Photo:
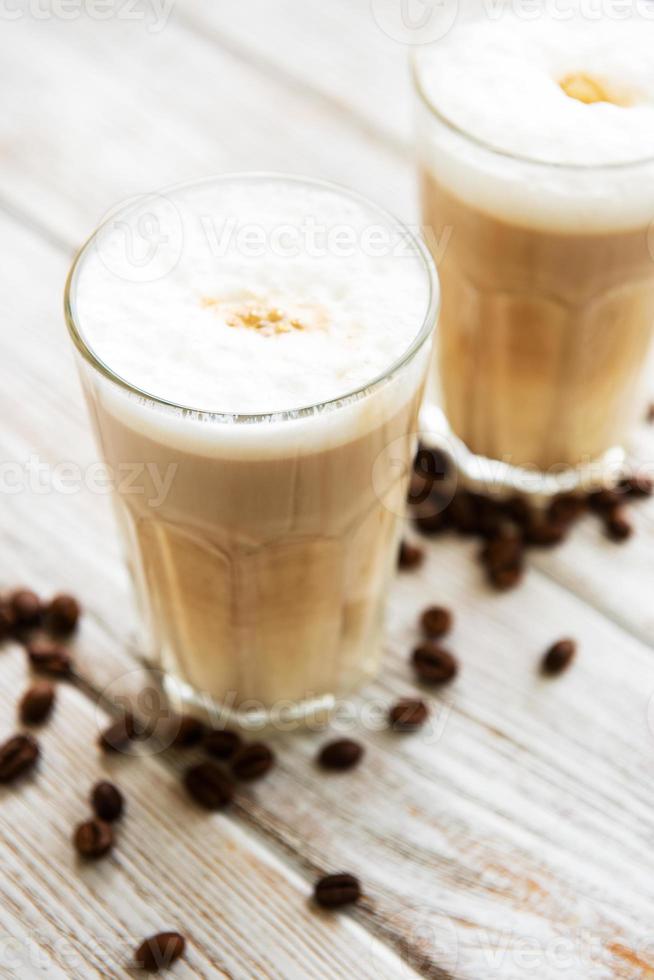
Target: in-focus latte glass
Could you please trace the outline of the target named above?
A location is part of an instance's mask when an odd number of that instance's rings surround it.
[[[116,479],[116,509],[146,628],[144,642],[149,659],[165,671],[170,691],[196,709],[221,707],[246,725],[279,715],[299,717],[353,690],[378,670],[385,596],[394,563],[438,301],[438,285],[429,255],[396,220],[356,195],[317,181],[271,175],[237,175],[204,181],[140,200],[111,217],[82,249],[70,274],[66,298],[67,317],[101,453],[117,477],[129,470],[130,480]]]
[[[463,21],[438,43],[419,52],[414,62],[418,118],[418,147],[423,214],[442,282],[442,309],[425,425],[453,448],[463,474],[474,484],[548,492],[598,483],[618,474],[627,442],[643,412],[651,369],[654,316],[654,74],[651,69],[654,23],[653,19],[557,19],[543,10],[538,18],[521,16],[519,6],[492,17],[479,13]]]

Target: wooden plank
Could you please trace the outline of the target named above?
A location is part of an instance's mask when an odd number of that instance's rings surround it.
[[[429,563],[416,575],[400,577],[393,592],[385,673],[354,705],[370,722],[353,727],[366,743],[368,756],[359,772],[329,779],[315,773],[311,760],[322,738],[316,734],[274,739],[280,763],[273,781],[238,800],[237,817],[286,855],[306,880],[323,869],[349,868],[361,874],[372,904],[357,912],[357,921],[398,947],[416,968],[475,978],[492,968],[496,977],[514,976],[526,943],[535,947],[540,977],[648,975],[618,971],[615,949],[630,950],[645,962],[652,875],[647,846],[652,835],[651,732],[648,726],[649,697],[654,688],[654,667],[649,649],[536,571],[517,593],[500,597],[481,588],[470,544],[447,538],[429,546]],[[24,580],[45,591],[62,586],[80,593],[89,611],[77,645],[80,669],[97,689],[133,684],[139,677],[129,646],[131,604],[106,499],[83,490],[71,497],[58,493],[40,494],[27,489],[7,499],[1,519],[13,560],[9,581]],[[0,339],[3,359],[13,368],[0,395],[0,408],[7,418],[15,404],[25,407],[20,429],[0,433],[2,460],[22,460],[31,449],[48,462],[95,459],[61,326],[48,313],[64,273],[65,257],[4,218],[0,235],[13,245],[0,276],[16,335]],[[457,627],[451,642],[464,663],[461,680],[433,704],[434,726],[426,735],[401,739],[384,731],[383,714],[395,696],[416,692],[405,658],[416,637],[415,616],[429,601],[442,601],[456,609]],[[582,647],[579,666],[560,682],[544,683],[535,671],[543,647],[564,632],[577,634]],[[558,938],[568,945],[568,966],[550,963]],[[33,263],[39,263],[39,289],[32,282]]]
[[[94,704],[68,684],[60,684],[54,719],[38,733],[43,755],[37,772],[19,784],[3,787],[0,826],[4,843],[0,911],[0,972],[3,977],[125,977],[134,952],[144,937],[165,929],[175,929],[187,936],[188,950],[173,972],[176,977],[201,978],[301,977],[339,980],[344,976],[397,978],[417,975],[347,915],[318,913],[310,904],[311,884],[285,865],[238,823],[224,816],[205,813],[188,800],[177,779],[153,758],[105,758],[96,747],[98,728],[107,720]],[[98,862],[81,863],[70,843],[74,827],[89,814],[89,789],[102,777],[118,783],[127,801],[126,814],[116,829],[116,845],[110,856]],[[3,738],[15,728],[15,698],[28,681],[24,658],[16,648],[3,654],[0,699]]]

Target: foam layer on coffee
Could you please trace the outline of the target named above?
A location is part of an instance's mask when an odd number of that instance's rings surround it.
[[[582,17],[578,12],[572,19],[548,16],[544,9],[529,17],[496,8],[493,16],[481,14],[470,22],[460,21],[445,38],[419,53],[416,64],[418,83],[424,98],[452,127],[442,124],[435,116],[422,121],[423,157],[436,178],[458,196],[501,218],[548,227],[599,230],[646,225],[654,216],[654,163],[654,110],[654,72],[651,65],[654,46],[654,17],[634,16],[628,19]]]
[[[370,384],[402,358],[419,333],[429,306],[429,281],[423,257],[395,222],[366,204],[320,184],[245,178],[194,186],[137,204],[133,212],[112,222],[82,256],[75,280],[76,316],[86,343],[114,374],[147,393],[188,408],[222,415],[267,414],[269,431],[283,426],[278,414],[326,403]],[[137,400],[131,406],[143,425],[151,425]],[[225,439],[253,439],[239,423],[239,434],[225,434]],[[179,433],[189,434],[193,415],[186,415]],[[316,435],[322,413],[319,408],[313,416]],[[165,423],[172,431],[177,423],[169,412]],[[200,442],[210,438],[205,423]]]

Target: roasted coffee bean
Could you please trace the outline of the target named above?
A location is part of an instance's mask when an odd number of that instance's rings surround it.
[[[477,507],[477,498],[468,492],[464,491],[456,494],[447,511],[447,517],[459,533],[466,535],[476,534],[479,530]]]
[[[444,505],[438,500],[431,499],[412,510],[412,518],[416,529],[422,534],[426,536],[433,536],[441,533],[447,529],[448,525],[448,520],[444,509]]]
[[[12,737],[0,746],[0,783],[9,783],[31,770],[39,759],[40,751],[37,741],[30,735],[20,734]]]
[[[364,753],[363,745],[353,740],[344,738],[332,741],[323,747],[318,756],[318,761],[321,767],[328,770],[339,771],[349,770],[358,764]]]
[[[540,515],[531,522],[525,530],[525,540],[530,545],[538,547],[553,547],[563,542],[569,533],[570,526],[569,522],[551,520],[546,516]]]
[[[524,496],[514,496],[504,503],[504,509],[506,513],[519,527],[523,528],[527,526],[532,518],[532,507]]]
[[[203,741],[203,746],[208,753],[214,757],[221,760],[230,760],[242,746],[242,739],[237,732],[225,729],[217,729],[208,732]]]
[[[210,762],[203,762],[189,769],[184,776],[184,784],[190,796],[203,807],[209,810],[220,810],[227,806],[232,800],[234,793],[234,785],[228,778],[217,766]]]
[[[391,728],[400,732],[410,732],[415,731],[425,724],[429,716],[429,712],[425,703],[421,700],[405,698],[400,700],[390,709],[389,716],[389,723]]]
[[[417,568],[423,563],[425,555],[422,549],[406,541],[402,541],[400,547],[398,558],[398,565],[401,570],[411,570]]]
[[[571,524],[577,520],[584,514],[587,509],[587,501],[584,497],[571,494],[557,496],[551,503],[548,509],[548,517],[550,522],[555,525],[562,525]]]
[[[13,634],[16,626],[15,615],[8,602],[0,600],[0,641],[4,640]]]
[[[68,635],[76,629],[80,615],[80,605],[75,597],[63,593],[55,596],[50,602],[46,610],[45,617],[47,628],[58,635]]]
[[[361,895],[360,883],[356,877],[348,873],[335,873],[322,878],[314,885],[314,900],[321,907],[331,909],[342,907],[357,902]]]
[[[34,592],[28,589],[20,589],[14,591],[9,598],[9,604],[13,612],[16,626],[18,628],[30,628],[36,626],[40,623],[42,617],[43,609],[41,601],[38,595]]]
[[[200,719],[190,715],[176,717],[172,722],[169,729],[170,745],[174,748],[190,748],[200,743],[205,735],[206,731],[206,727]]]
[[[589,494],[588,499],[588,504],[591,510],[600,514],[612,511],[616,507],[621,503],[624,495],[616,490],[610,489],[604,489]]]
[[[646,498],[651,497],[654,493],[654,481],[644,474],[635,473],[621,482],[621,488],[627,495],[633,498]]]
[[[482,562],[491,569],[497,570],[505,568],[513,568],[522,564],[524,556],[524,547],[522,533],[514,525],[504,525],[497,534],[487,541],[480,555]]]
[[[101,749],[106,752],[127,752],[135,735],[135,725],[133,716],[129,713],[128,712],[111,724],[100,734],[98,742]]]
[[[19,718],[25,724],[38,724],[44,722],[49,716],[53,708],[55,700],[55,689],[53,685],[45,680],[34,684],[25,692],[19,704]]]
[[[170,966],[184,954],[186,942],[183,936],[175,932],[161,932],[145,940],[139,947],[134,956],[134,963],[137,968],[150,972],[157,972]]]
[[[544,656],[541,665],[542,672],[552,676],[560,674],[569,667],[576,653],[576,644],[574,640],[565,638],[554,643],[548,650]]]
[[[516,565],[512,567],[490,569],[488,574],[489,580],[493,587],[501,591],[507,591],[519,585],[523,578],[524,574],[524,569],[522,565]]]
[[[426,635],[431,638],[438,638],[446,635],[452,629],[453,618],[452,614],[447,608],[434,606],[428,608],[422,613],[420,621],[423,630]]]
[[[26,648],[31,665],[37,672],[64,678],[70,676],[72,669],[72,658],[66,649],[53,641],[46,639],[35,639]]]
[[[626,516],[622,508],[615,508],[605,516],[605,527],[608,537],[615,542],[621,542],[625,541],[631,537],[633,533],[633,526]]]
[[[85,859],[95,859],[106,855],[112,848],[114,841],[112,827],[105,821],[93,818],[78,825],[74,833],[73,842],[78,854]]]
[[[438,685],[446,683],[452,680],[458,672],[458,664],[452,654],[433,643],[427,642],[414,649],[412,656],[412,663],[420,682],[431,685]]]
[[[421,505],[428,500],[433,489],[434,479],[421,473],[413,472],[410,479],[409,488],[407,498],[408,504],[413,507]]]
[[[124,808],[124,799],[122,794],[118,788],[113,784],[107,781],[101,781],[94,786],[91,792],[90,801],[94,812],[99,819],[108,823],[114,822],[122,816]]]
[[[265,775],[271,768],[274,762],[274,756],[271,750],[262,743],[252,743],[241,748],[230,762],[232,772],[237,779],[243,781],[250,781],[258,779]]]

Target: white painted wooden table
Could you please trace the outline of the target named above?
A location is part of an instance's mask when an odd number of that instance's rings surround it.
[[[155,21],[151,3],[117,0],[106,19],[81,15],[74,2],[48,17],[46,4],[3,5],[0,15],[0,213],[2,301],[0,424],[3,583],[27,583],[45,593],[64,588],[79,594],[88,609],[76,645],[82,683],[63,686],[56,717],[42,732],[44,759],[36,778],[1,793],[0,968],[1,977],[125,977],[132,950],[142,937],[162,928],[177,928],[189,937],[188,954],[171,972],[175,977],[294,978],[637,978],[654,977],[654,707],[653,506],[638,508],[638,535],[622,549],[608,543],[590,521],[562,548],[536,557],[523,588],[503,597],[486,590],[469,545],[447,537],[431,544],[425,567],[398,580],[392,599],[384,672],[359,703],[416,693],[407,663],[418,610],[432,600],[452,606],[458,619],[451,644],[462,662],[460,679],[433,701],[434,723],[426,736],[402,737],[366,731],[367,760],[356,772],[326,779],[311,764],[322,737],[305,734],[275,738],[279,766],[266,781],[242,792],[231,812],[214,816],[198,812],[184,797],[173,762],[163,756],[106,761],[94,746],[101,723],[96,693],[135,670],[131,598],[107,497],[56,485],[58,462],[87,466],[95,457],[60,311],[64,277],[74,249],[111,205],[133,194],[202,174],[241,169],[293,170],[345,182],[415,221],[410,139],[411,107],[405,48],[382,31],[375,18],[384,0],[227,0],[176,0],[167,22]],[[106,771],[125,789],[129,810],[113,857],[91,866],[78,867],[70,843],[71,827],[86,815],[88,787]],[[351,913],[318,914],[307,901],[315,877],[332,870],[352,870],[363,879],[367,899]],[[0,656],[0,731],[8,736],[16,728],[15,703],[26,682],[25,658],[11,644]],[[579,661],[564,678],[547,684],[538,677],[536,662],[548,642],[570,632],[581,642]]]

